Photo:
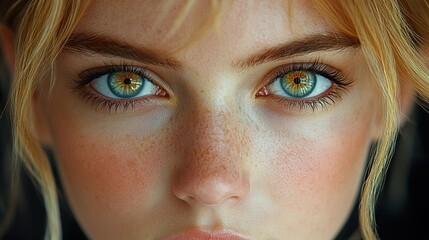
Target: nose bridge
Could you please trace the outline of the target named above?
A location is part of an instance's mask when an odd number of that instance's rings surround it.
[[[227,107],[218,106],[213,108],[204,107],[196,108],[196,110],[189,115],[188,122],[183,138],[183,165],[174,188],[176,196],[187,201],[196,201],[208,205],[220,204],[228,199],[235,199],[242,198],[248,191],[249,186],[247,173],[244,162],[247,157],[247,153],[249,145],[248,133],[246,126],[239,118],[239,113],[229,110],[228,112]]]
[[[204,108],[201,112],[193,115],[195,120],[192,133],[192,140],[199,148],[188,148],[190,155],[203,155],[196,158],[214,158],[211,153],[216,152],[224,157],[227,158],[234,157],[231,155],[239,155],[239,151],[233,151],[234,149],[239,150],[237,144],[237,140],[245,138],[243,131],[243,127],[238,124],[238,117],[236,117],[237,113],[232,113],[232,111],[222,110],[215,110]],[[210,162],[215,163],[220,159],[215,158]],[[208,151],[198,151],[205,148]]]
[[[224,111],[212,111],[205,109],[203,115],[196,118],[195,124],[191,134],[190,145],[185,149],[185,153],[187,166],[200,168],[199,173],[205,176],[219,172],[219,175],[230,178],[237,177],[237,171],[233,171],[242,164],[243,152],[245,148],[243,144],[247,138],[241,126],[233,118],[232,113],[228,113]]]

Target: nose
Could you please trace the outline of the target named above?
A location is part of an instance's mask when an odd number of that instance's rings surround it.
[[[249,146],[249,137],[245,125],[236,120],[233,116],[238,114],[223,112],[214,112],[208,110],[193,114],[186,120],[187,124],[182,133],[181,139],[183,150],[182,164],[178,171],[173,183],[173,191],[176,197],[190,204],[217,205],[224,204],[230,202],[237,202],[242,200],[248,195],[250,187],[249,178],[246,168],[246,159]]]

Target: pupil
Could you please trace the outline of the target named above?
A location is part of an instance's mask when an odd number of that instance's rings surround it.
[[[301,83],[301,79],[299,78],[294,78],[294,80],[293,80],[295,84],[300,84]]]
[[[123,83],[128,85],[131,84],[132,80],[129,78],[125,78],[123,81]]]

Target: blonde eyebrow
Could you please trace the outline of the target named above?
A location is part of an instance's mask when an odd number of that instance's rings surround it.
[[[264,49],[242,60],[234,62],[233,66],[240,68],[250,68],[267,62],[286,59],[295,56],[303,55],[320,51],[329,51],[340,50],[352,47],[356,48],[360,46],[360,42],[359,39],[340,33],[325,33],[323,34],[315,34],[306,36],[300,39],[296,40],[266,49]]]
[[[150,49],[143,47],[139,47],[113,39],[113,38],[96,34],[79,33],[75,33],[70,36],[63,49],[63,50],[74,53],[81,54],[88,54],[92,53],[107,56],[114,56],[137,61],[143,63],[173,68],[177,69],[181,68],[181,64],[175,59],[160,51]]]

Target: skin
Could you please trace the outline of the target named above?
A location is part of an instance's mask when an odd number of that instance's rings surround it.
[[[218,29],[210,29],[201,37],[184,45],[202,22],[207,7],[205,2],[198,2],[172,39],[166,37],[181,8],[181,3],[175,1],[167,15],[160,20],[161,7],[157,2],[95,0],[91,3],[75,29],[75,33],[95,33],[135,45],[162,51],[178,60],[183,67],[179,70],[167,67],[143,64],[133,60],[63,51],[57,59],[56,80],[52,93],[48,96],[48,86],[40,87],[34,99],[38,134],[42,142],[54,151],[63,185],[72,208],[80,224],[91,239],[162,239],[189,229],[199,229],[212,232],[226,231],[251,239],[333,239],[347,219],[356,198],[370,143],[376,139],[378,134],[380,105],[374,79],[370,74],[359,49],[352,49],[321,51],[284,59],[271,61],[244,69],[234,68],[234,62],[261,50],[297,39],[308,33],[327,33],[333,29],[307,1],[291,1],[288,5],[275,1],[254,2],[246,1],[235,1],[229,5],[221,17]],[[160,85],[168,93],[168,97],[155,97],[131,110],[111,112],[96,107],[73,89],[75,80],[82,71],[110,63],[132,65],[147,68],[160,76]],[[336,68],[353,81],[334,103],[313,110],[292,108],[272,95],[260,97],[257,92],[271,81],[266,77],[277,67],[297,62],[311,62],[315,60]]]

